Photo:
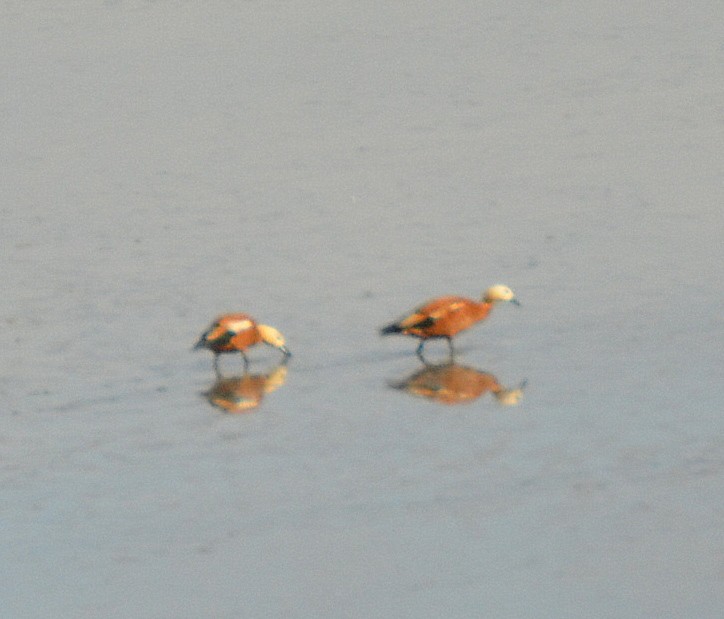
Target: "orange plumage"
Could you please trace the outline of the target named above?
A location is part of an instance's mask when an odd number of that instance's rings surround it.
[[[521,399],[525,385],[525,381],[517,388],[509,389],[502,386],[494,375],[469,367],[458,365],[454,363],[447,363],[440,365],[426,365],[405,380],[389,383],[392,387],[402,390],[414,395],[447,405],[470,403],[490,391],[500,403],[506,405],[517,404]]]
[[[239,413],[248,412],[258,407],[265,395],[277,389],[283,385],[286,379],[287,371],[286,365],[283,363],[266,374],[250,374],[245,372],[242,376],[224,377],[218,377],[215,383],[205,394],[211,404],[230,413]]]
[[[501,301],[508,301],[520,305],[512,291],[507,286],[497,285],[488,289],[480,302],[462,297],[454,296],[444,296],[430,301],[400,320],[385,327],[381,331],[382,336],[396,333],[416,337],[421,340],[416,353],[421,357],[426,340],[433,338],[444,338],[448,340],[451,356],[453,352],[452,338],[460,332],[487,318],[494,304]]]
[[[287,358],[291,354],[286,345],[283,337],[279,331],[270,326],[257,323],[252,317],[244,313],[233,313],[224,315],[216,319],[208,329],[201,336],[194,348],[205,348],[211,350],[215,355],[215,368],[219,353],[225,353],[240,352],[247,364],[248,360],[245,350],[262,342],[281,350]]]

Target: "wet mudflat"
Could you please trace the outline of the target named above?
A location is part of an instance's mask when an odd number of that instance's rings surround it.
[[[3,69],[2,295],[0,301],[1,464],[0,615],[10,617],[372,617],[719,617],[722,608],[723,452],[722,186],[724,127],[720,99],[724,54],[714,1],[667,8],[575,8],[462,2],[414,9],[377,4],[360,9],[311,8],[305,3],[252,3],[197,8],[184,2],[57,4],[44,2],[3,6],[0,64]],[[499,306],[485,323],[459,337],[456,366],[425,372],[410,338],[379,338],[377,329],[435,294],[477,295],[498,281],[514,288],[523,307]],[[295,356],[281,369],[276,351],[255,348],[247,376],[238,357],[221,359],[226,382],[216,381],[209,354],[189,350],[211,319],[223,311],[246,311],[283,331]],[[515,406],[496,397],[497,386],[512,389],[527,384]],[[446,362],[445,343],[431,343],[427,356],[434,365]],[[434,396],[463,384],[459,402]]]

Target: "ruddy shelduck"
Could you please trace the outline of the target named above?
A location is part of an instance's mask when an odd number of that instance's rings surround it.
[[[480,302],[467,298],[455,296],[446,296],[433,299],[415,310],[407,316],[381,329],[381,335],[400,334],[416,337],[421,340],[417,349],[417,355],[422,358],[424,346],[428,339],[439,338],[447,338],[452,358],[453,352],[452,338],[460,332],[485,319],[497,302],[510,302],[516,305],[520,305],[513,292],[508,286],[498,284],[491,287],[485,292]]]
[[[247,349],[260,343],[264,343],[280,350],[286,358],[291,355],[284,338],[278,330],[268,325],[258,324],[249,314],[239,313],[220,315],[202,335],[194,347],[195,349],[204,348],[211,350],[214,354],[214,367],[218,369],[218,356],[223,353],[240,352],[246,365],[248,365]]]

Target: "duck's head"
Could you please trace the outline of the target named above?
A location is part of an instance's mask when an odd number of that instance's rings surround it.
[[[519,307],[520,304],[512,290],[507,286],[500,284],[488,288],[484,294],[483,299],[484,301],[489,303],[500,302],[510,302]]]
[[[282,351],[286,356],[290,356],[291,353],[287,347],[283,336],[276,328],[266,325],[259,324],[258,329],[259,333],[263,342]]]

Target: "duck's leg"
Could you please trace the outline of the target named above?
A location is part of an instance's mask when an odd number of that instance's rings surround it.
[[[449,348],[449,357],[451,363],[454,359],[454,348],[453,341],[451,337],[447,336],[446,338],[448,342]]]
[[[420,359],[425,364],[425,360],[423,354],[424,347],[425,343],[425,339],[421,339],[419,344],[416,350],[416,354]]]
[[[219,353],[214,353],[213,364],[213,368],[215,373],[217,377],[221,377],[221,373],[219,367]]]
[[[245,375],[248,371],[250,361],[246,354],[242,349],[240,352],[242,356],[243,360],[243,365]]]

